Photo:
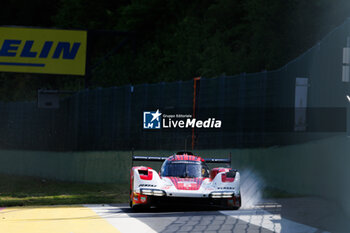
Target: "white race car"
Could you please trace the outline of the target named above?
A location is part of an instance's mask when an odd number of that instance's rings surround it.
[[[206,163],[222,163],[231,164],[231,159],[215,159],[217,158],[204,159],[189,152],[179,152],[169,157],[132,156],[133,161],[164,161],[159,173],[149,167],[143,166],[135,166],[131,168],[130,179],[130,207],[136,209],[144,207],[159,206],[163,204],[190,204],[211,205],[223,208],[235,209],[239,209],[241,205],[240,182],[240,173],[235,169],[224,167],[214,168],[210,170]]]

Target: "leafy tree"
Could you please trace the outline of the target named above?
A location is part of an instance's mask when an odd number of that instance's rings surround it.
[[[134,32],[135,36],[115,53],[112,52],[125,38],[101,32],[89,42],[92,46],[91,56],[92,58],[91,87],[146,83],[191,79],[196,76],[215,77],[223,74],[232,75],[243,72],[256,72],[278,68],[304,52],[336,26],[343,22],[350,12],[350,1],[346,0],[194,0],[122,0],[118,1],[100,0],[66,0],[40,1],[10,0],[5,2],[0,11],[0,22],[4,25],[16,25],[93,30],[103,29]],[[83,80],[75,77],[65,76],[7,73],[1,73],[0,78],[0,100],[13,100],[34,99],[38,88],[47,88],[62,89],[67,88],[77,90],[83,88]]]

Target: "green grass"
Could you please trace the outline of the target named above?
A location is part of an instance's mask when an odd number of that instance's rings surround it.
[[[65,182],[41,179],[38,178],[6,175],[0,175],[0,207],[9,206],[47,205],[81,204],[116,203],[127,203],[129,196],[129,188],[128,184],[95,184],[83,183]]]
[[[30,177],[3,175],[0,174],[0,207],[13,206],[53,205],[78,204],[120,203],[128,203],[129,197],[129,184],[99,184],[83,183],[67,182],[48,180]],[[300,197],[301,195],[290,193],[277,189],[269,187],[263,188],[263,198],[285,198]]]

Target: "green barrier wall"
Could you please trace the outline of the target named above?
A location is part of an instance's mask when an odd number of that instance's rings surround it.
[[[18,151],[0,151],[0,173],[31,176],[68,181],[106,183],[124,183],[128,181],[128,169],[131,163],[128,156],[131,153],[121,152],[49,152]]]

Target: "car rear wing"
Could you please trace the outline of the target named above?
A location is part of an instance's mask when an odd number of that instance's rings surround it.
[[[231,158],[226,159],[216,158],[204,158],[204,161],[207,163],[224,163],[231,164]]]
[[[134,153],[134,149],[132,149],[132,167],[134,162],[135,161],[142,161],[159,162],[163,162],[170,157],[154,156],[135,156]],[[229,158],[223,159],[225,158],[203,158],[204,162],[208,163],[227,164],[231,165],[231,152],[228,157]],[[185,152],[178,152],[175,154],[188,154],[193,155],[192,152],[187,152],[183,151]]]
[[[162,157],[146,156],[132,156],[132,160],[135,161],[156,161],[161,162],[165,161],[168,157]]]
[[[132,156],[132,160],[135,161],[156,161],[161,162],[165,161],[168,157],[164,157],[148,156]],[[226,159],[216,158],[206,158],[203,160],[207,163],[231,163],[231,159],[230,158]]]
[[[132,156],[132,162],[137,161],[146,161],[157,162],[161,162],[165,161],[168,157],[150,156]],[[216,163],[231,164],[231,158],[224,159],[222,158],[204,158],[206,159],[202,159],[207,163]]]

